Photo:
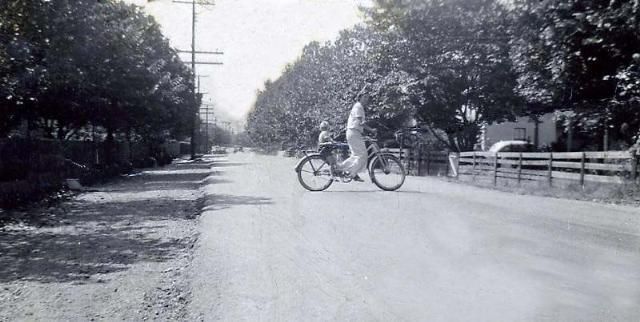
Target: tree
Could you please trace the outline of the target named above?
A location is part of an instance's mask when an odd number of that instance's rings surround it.
[[[171,47],[153,18],[145,15],[139,7],[118,2],[77,1],[61,0],[57,1],[24,1],[4,2],[0,4],[0,63],[0,86],[1,90],[0,107],[4,113],[0,117],[0,134],[5,134],[22,120],[27,120],[31,125],[40,127],[46,135],[66,139],[89,125],[106,130],[108,139],[113,140],[116,134],[147,139],[160,140],[170,135],[177,137],[189,133],[193,125],[191,121],[199,103],[194,99],[192,74]]]
[[[572,111],[577,124],[587,132],[592,134],[592,139],[603,136],[610,128],[617,129],[612,134],[628,141],[631,135],[639,129],[637,99],[629,88],[629,76],[634,67],[634,55],[638,53],[637,44],[640,40],[640,9],[637,1],[584,0],[554,0],[546,1],[522,0],[515,3],[518,19],[516,25],[522,37],[516,38],[515,43],[520,53],[517,57],[522,74],[520,85],[529,82],[529,93],[544,93],[544,101],[555,108]]]
[[[375,94],[373,104],[368,110],[367,118],[374,120],[381,125],[394,127],[410,116],[409,110],[403,106],[395,104],[390,93],[386,91],[386,87],[399,86],[399,73],[384,79],[389,67],[383,60],[389,57],[384,55],[385,47],[392,45],[382,33],[376,33],[371,28],[357,27],[342,32],[336,41],[323,44],[313,42],[305,47],[299,59],[287,67],[282,75],[276,80],[267,82],[264,89],[258,93],[256,102],[247,122],[247,132],[255,143],[263,146],[284,145],[296,146],[305,145],[314,146],[319,132],[317,124],[326,119],[337,133],[345,123],[351,106],[355,101],[356,94],[368,83],[370,93]]]
[[[374,7],[368,11],[370,25],[380,30],[387,30],[395,34],[401,49],[392,53],[399,62],[399,69],[406,73],[403,93],[404,101],[414,106],[418,120],[424,123],[451,149],[459,151],[472,149],[477,140],[480,129],[483,124],[512,119],[518,112],[520,101],[513,88],[515,77],[509,56],[510,22],[509,10],[498,1],[488,0],[440,0],[418,1],[377,0]],[[447,137],[440,137],[434,129],[442,129]]]
[[[25,118],[31,126],[37,116],[36,111],[38,100],[46,88],[46,57],[43,52],[49,40],[46,38],[47,24],[46,14],[52,5],[39,1],[26,2],[22,1],[7,1],[0,4],[0,54],[2,62],[0,82],[3,93],[0,99],[3,111],[0,123],[2,125],[1,134],[6,134],[11,128]]]

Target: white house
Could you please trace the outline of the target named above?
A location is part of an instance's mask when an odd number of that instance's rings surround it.
[[[495,123],[483,126],[481,131],[480,142],[481,149],[484,151],[489,149],[491,145],[499,141],[508,140],[522,140],[530,142],[539,148],[549,146],[556,141],[562,132],[558,130],[556,119],[554,113],[547,113],[538,118],[537,122],[528,116],[522,117],[518,117],[515,122],[509,122]]]

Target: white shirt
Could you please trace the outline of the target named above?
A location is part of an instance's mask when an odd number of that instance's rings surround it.
[[[331,142],[332,140],[330,132],[327,130],[323,131],[322,131],[319,136],[318,141],[319,144],[327,142]]]
[[[363,131],[363,125],[365,118],[365,114],[364,109],[360,102],[356,102],[353,106],[350,112],[348,119],[347,125],[347,129],[353,129],[357,130],[361,132]]]

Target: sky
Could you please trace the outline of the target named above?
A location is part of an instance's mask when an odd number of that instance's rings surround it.
[[[219,61],[224,65],[196,65],[196,73],[201,76],[201,91],[205,92],[204,103],[214,103],[218,118],[241,124],[255,100],[256,94],[267,79],[276,79],[282,72],[286,64],[295,61],[305,44],[314,41],[322,42],[335,39],[340,31],[361,22],[363,18],[358,9],[358,5],[367,5],[370,0],[216,0],[214,6],[201,6],[197,9],[196,50],[209,51],[222,51],[225,55],[198,55],[196,61]],[[129,0],[129,2],[144,6],[146,12],[154,16],[175,48],[189,50],[191,42],[191,4],[175,3],[171,0],[157,0],[150,2],[146,0]],[[180,54],[184,61],[190,62],[190,54]]]

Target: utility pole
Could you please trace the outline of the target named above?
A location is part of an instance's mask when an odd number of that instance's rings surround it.
[[[213,114],[213,108],[201,108],[200,110],[202,115],[203,113],[205,117],[204,121],[205,127],[205,138],[206,136],[204,147],[205,145],[205,151],[209,151],[210,147],[209,142],[209,125],[210,121],[209,116]]]
[[[201,1],[193,0],[189,1],[181,0],[173,0],[174,3],[191,4],[192,8],[192,28],[191,51],[181,50],[177,50],[178,53],[184,53],[189,52],[191,55],[191,66],[194,78],[193,81],[195,88],[196,84],[196,64],[222,65],[222,62],[216,62],[196,61],[196,53],[205,54],[211,54],[222,55],[223,53],[219,51],[200,51],[196,50],[196,5],[206,5],[213,6],[214,3],[206,1]],[[192,133],[191,134],[191,159],[196,159],[196,143],[197,145],[196,137],[199,132],[200,120],[199,109],[194,116]],[[199,95],[194,88],[195,102]]]
[[[211,133],[211,136],[213,136],[213,140],[217,139],[216,138],[216,128],[218,125],[218,120],[214,115],[213,120],[213,133]]]
[[[210,150],[209,141],[209,115],[211,114],[215,115],[214,113],[214,109],[212,104],[201,104],[204,106],[208,106],[206,107],[201,107],[200,109],[201,113],[205,113],[205,131],[206,137],[205,146],[205,150],[208,151]],[[215,131],[215,126],[214,129]]]
[[[228,135],[229,139],[229,144],[231,144],[232,137],[231,134],[231,129],[230,122],[228,121],[223,121],[222,123],[224,124],[224,128],[227,133],[226,135]]]
[[[205,108],[205,119],[206,117],[205,124],[205,136],[204,149],[205,153],[209,153],[210,152],[209,141],[209,131],[208,127],[209,123],[208,121],[209,113],[208,109]],[[198,80],[197,84],[198,92],[199,95],[206,94],[206,93],[201,92],[201,82],[200,84],[201,77],[209,77],[206,75],[198,75]],[[202,106],[206,104],[201,104],[198,110],[198,125],[200,125],[202,120],[201,119],[202,110],[203,110]],[[198,127],[198,133],[200,133],[200,127]]]

